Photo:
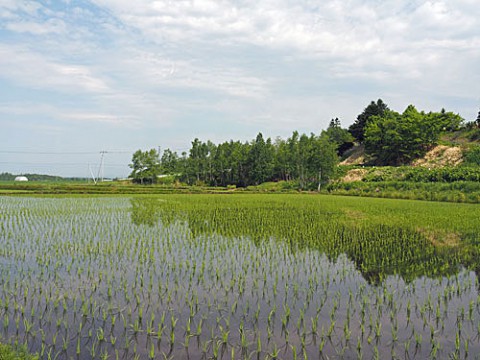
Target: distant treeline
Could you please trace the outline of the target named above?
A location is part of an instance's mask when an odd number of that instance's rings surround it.
[[[0,181],[14,181],[17,176],[24,176],[30,181],[49,181],[47,182],[54,181],[58,182],[75,181],[86,181],[87,179],[82,178],[68,177],[64,177],[48,175],[38,174],[27,174],[16,175],[6,172],[2,173],[0,173]]]
[[[242,186],[257,185],[266,181],[287,180],[296,180],[301,188],[322,181],[328,180],[333,174],[338,161],[337,151],[339,144],[332,139],[327,131],[318,136],[314,134],[306,135],[295,132],[287,140],[277,139],[273,141],[269,138],[265,139],[260,132],[254,140],[249,142],[229,141],[216,145],[210,141],[204,142],[195,138],[188,154],[184,152],[180,155],[168,149],[164,150],[161,157],[155,149],[144,151],[139,150],[133,154],[132,162],[130,166],[133,170],[131,176],[136,182],[143,183],[155,182],[158,175],[173,175],[181,181],[190,184],[196,184],[218,186],[226,186],[231,185]]]

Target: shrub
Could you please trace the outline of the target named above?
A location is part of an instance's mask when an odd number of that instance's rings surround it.
[[[466,164],[475,165],[480,166],[480,145],[477,145],[467,150],[464,155],[464,160]]]

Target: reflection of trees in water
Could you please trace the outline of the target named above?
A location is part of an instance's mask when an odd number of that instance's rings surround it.
[[[136,225],[146,225],[151,227],[157,225],[159,220],[161,220],[164,227],[170,226],[174,221],[179,219],[179,214],[175,213],[175,209],[167,210],[165,203],[162,200],[154,198],[132,198],[130,201],[132,206],[131,211],[131,221]]]
[[[131,218],[132,222],[136,225],[142,225],[154,226],[158,222],[159,216],[159,208],[157,205],[159,201],[155,199],[133,198],[130,200],[132,205],[131,212]]]
[[[335,261],[342,254],[346,254],[367,281],[372,284],[378,284],[389,275],[399,275],[406,281],[411,281],[421,276],[440,277],[458,273],[461,264],[473,268],[475,258],[469,249],[438,248],[432,245],[423,234],[410,229],[381,225],[357,225],[346,220],[341,213],[324,212],[288,206],[266,207],[227,207],[219,202],[216,206],[164,201],[148,198],[133,198],[132,203],[132,222],[138,225],[143,224],[153,226],[160,220],[166,228],[176,221],[185,222],[193,239],[199,236],[216,234],[229,238],[237,238],[248,237],[257,245],[266,240],[273,239],[287,243],[291,252],[300,251],[307,248],[314,249],[326,254],[330,260]]]

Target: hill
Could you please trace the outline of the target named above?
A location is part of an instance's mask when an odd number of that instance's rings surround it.
[[[404,165],[430,167],[458,166],[464,164],[480,165],[480,161],[474,159],[480,151],[480,128],[464,128],[457,131],[445,132],[440,138],[437,144],[433,146],[423,155]],[[380,161],[367,154],[364,144],[357,144],[343,154],[340,166],[360,165],[365,166],[380,166],[384,165]]]
[[[472,147],[451,146],[445,145],[437,145],[427,152],[424,156],[413,161],[409,164],[405,164],[408,166],[419,167],[435,168],[449,166],[455,167],[460,165],[465,162],[465,155],[470,151]],[[362,145],[358,145],[354,147],[347,153],[345,158],[340,162],[339,166],[347,166],[356,165],[365,166],[374,165],[375,163],[372,158],[369,158],[365,151],[365,147]]]
[[[327,187],[328,191],[338,194],[383,197],[464,202],[480,203],[480,135],[480,129],[465,129],[460,131],[446,133],[441,137],[438,145],[434,146],[421,157],[401,166],[384,166],[367,154],[363,145],[357,145],[344,154],[343,161],[339,164],[338,178]]]

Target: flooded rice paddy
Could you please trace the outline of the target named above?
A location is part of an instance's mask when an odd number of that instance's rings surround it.
[[[382,217],[397,206],[414,207],[413,203],[387,203],[380,200],[319,197],[231,196],[184,196],[121,198],[46,198],[0,197],[0,340],[5,343],[24,344],[43,359],[304,359],[361,358],[471,358],[480,352],[480,294],[476,262],[479,225],[472,220],[478,215],[478,207],[455,207],[457,212],[468,214],[443,224],[448,215],[422,219]],[[453,235],[446,236],[448,228],[454,228],[460,243],[451,244]],[[365,201],[364,209],[352,209],[349,203]],[[417,202],[418,206],[443,206]],[[451,243],[439,245],[446,238]]]

